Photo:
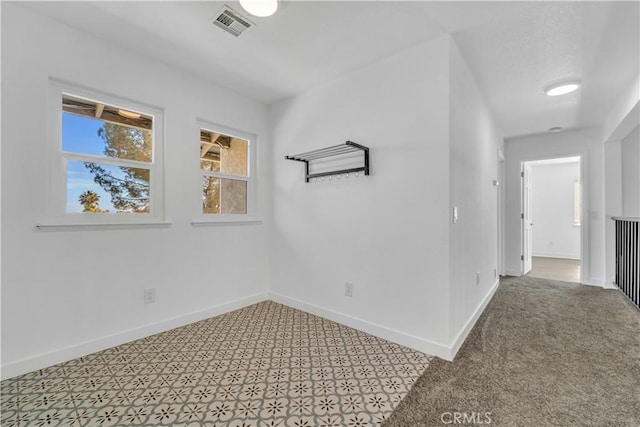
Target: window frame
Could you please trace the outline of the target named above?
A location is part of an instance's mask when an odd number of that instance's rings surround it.
[[[194,162],[197,173],[194,179],[197,195],[197,210],[191,223],[193,226],[212,224],[239,223],[250,223],[263,222],[258,215],[257,204],[257,164],[256,160],[258,139],[257,134],[236,129],[204,119],[198,118],[196,122],[195,135],[194,139],[197,143],[192,150],[198,154]],[[202,169],[200,163],[200,131],[213,132],[247,141],[247,172],[246,176],[207,171]],[[232,214],[205,214],[202,210],[202,176],[209,176],[219,178],[243,181],[247,183],[247,206],[246,213]]]
[[[582,183],[579,178],[574,180],[574,189],[573,212],[573,226],[577,227],[581,227],[582,217],[582,203],[583,205],[582,196],[583,196],[582,191]]]
[[[166,224],[164,208],[164,112],[162,108],[152,106],[120,96],[114,95],[52,78],[49,82],[47,137],[49,141],[49,183],[46,202],[46,219],[39,224],[38,228],[62,226],[137,225]],[[64,151],[62,142],[62,120],[63,116],[62,101],[63,96],[68,96],[141,113],[153,117],[152,129],[152,154],[150,163],[126,159],[118,159],[88,154]],[[111,212],[107,213],[67,212],[67,164],[70,161],[92,162],[107,165],[149,169],[149,213],[123,213]]]

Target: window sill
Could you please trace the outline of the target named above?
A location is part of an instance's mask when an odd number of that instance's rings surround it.
[[[148,220],[150,221],[131,222],[95,223],[51,222],[42,222],[35,225],[36,229],[43,231],[74,231],[97,230],[109,230],[132,229],[163,228],[167,228],[172,225],[172,221],[158,221]]]
[[[581,225],[581,223],[573,223],[573,225],[572,223],[573,227],[580,227]]]
[[[191,225],[195,227],[204,226],[229,225],[259,224],[263,223],[263,219],[259,217],[242,215],[211,215],[211,217],[199,217],[191,221]]]

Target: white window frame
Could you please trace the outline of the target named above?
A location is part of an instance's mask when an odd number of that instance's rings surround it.
[[[164,205],[164,113],[162,109],[96,90],[76,85],[55,79],[50,79],[47,117],[50,175],[46,204],[46,217],[37,225],[39,228],[77,226],[105,226],[170,224],[165,220]],[[114,159],[105,157],[72,152],[64,152],[62,148],[62,98],[66,95],[145,114],[153,117],[152,134],[152,158],[150,163],[124,159]],[[70,213],[66,211],[67,199],[67,161],[92,162],[116,166],[143,168],[150,170],[149,197],[149,213]]]
[[[574,179],[574,201],[573,205],[574,209],[573,220],[573,225],[577,227],[581,226],[582,212],[582,183],[580,179]]]
[[[257,204],[257,164],[256,160],[258,136],[254,133],[242,131],[207,120],[197,118],[193,141],[195,141],[193,150],[194,156],[194,168],[197,172],[194,182],[194,187],[197,191],[197,210],[191,223],[193,226],[212,224],[239,223],[258,223],[263,221],[258,215]],[[200,168],[200,130],[217,133],[246,140],[248,144],[247,151],[247,176],[205,171]],[[245,181],[247,185],[247,214],[203,214],[202,209],[202,176],[208,176],[220,178]]]

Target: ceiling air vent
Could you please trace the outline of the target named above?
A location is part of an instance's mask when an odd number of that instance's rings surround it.
[[[253,25],[248,19],[242,16],[226,5],[216,16],[213,21],[213,24],[231,34],[237,37]]]

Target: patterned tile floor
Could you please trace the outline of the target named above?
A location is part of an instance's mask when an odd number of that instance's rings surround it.
[[[18,377],[1,382],[1,425],[6,427],[21,426],[240,426],[325,427],[379,425],[403,398],[419,375],[427,368],[431,357],[310,314],[272,302],[263,302],[233,312],[172,330]]]

